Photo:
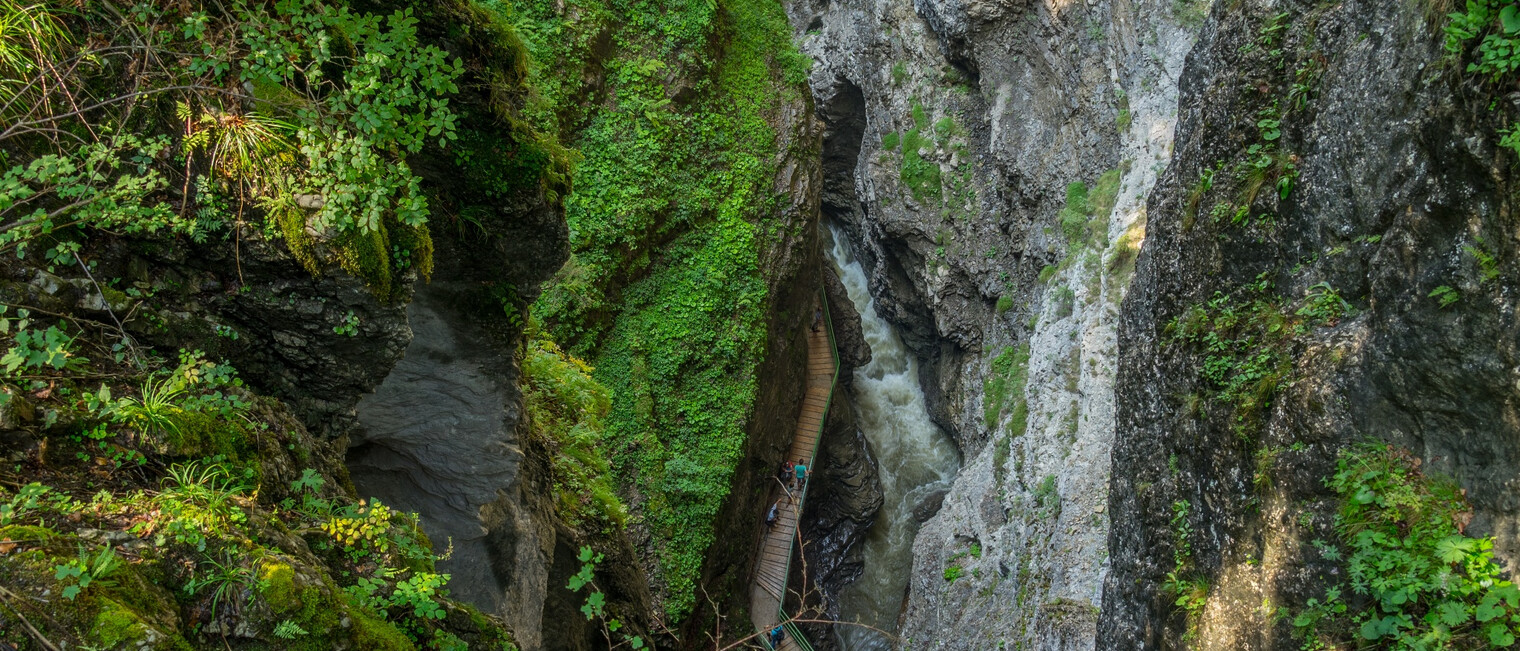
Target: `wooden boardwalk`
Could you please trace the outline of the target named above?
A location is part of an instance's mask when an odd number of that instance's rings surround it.
[[[803,493],[789,491],[777,484],[766,507],[780,499],[779,516],[775,525],[764,536],[751,589],[751,615],[757,630],[764,636],[777,625],[781,600],[785,592],[788,564],[796,537],[798,517],[801,511]],[[786,458],[791,460],[806,459],[812,475],[812,462],[828,407],[836,369],[827,323],[808,333],[807,387],[793,441]],[[787,634],[779,648],[786,651],[798,651],[801,647]]]

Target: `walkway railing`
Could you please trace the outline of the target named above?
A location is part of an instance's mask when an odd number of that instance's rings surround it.
[[[797,527],[790,539],[787,550],[787,560],[783,576],[782,593],[778,600],[778,618],[787,635],[804,651],[814,651],[801,630],[790,620],[792,616],[787,611],[786,588],[790,578],[790,569],[793,557],[796,553],[795,547],[800,536],[801,515],[812,480],[810,476],[800,488],[800,495],[795,505],[797,516]],[[839,356],[826,292],[820,290],[819,295],[833,366],[833,372],[813,446],[807,458],[807,465],[810,475],[816,472],[815,462],[818,445],[821,440],[839,375]],[[772,648],[767,632],[762,631],[762,639],[767,648]],[[799,600],[805,599],[805,595],[799,595]]]

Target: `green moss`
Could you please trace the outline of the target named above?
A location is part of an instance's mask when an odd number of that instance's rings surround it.
[[[0,540],[31,541],[46,541],[60,535],[45,526],[12,525],[0,527]]]
[[[901,136],[895,132],[884,134],[882,141],[882,145],[884,149],[889,151],[896,150],[901,142]]]
[[[1013,308],[1014,302],[1011,296],[1005,295],[1000,296],[996,304],[996,313],[999,315],[1005,314]]]
[[[399,629],[393,624],[374,617],[357,609],[349,609],[347,615],[350,621],[350,633],[352,641],[361,649],[377,651],[409,651],[416,648],[415,644]]]
[[[172,417],[175,427],[167,429],[164,434],[168,449],[168,456],[175,457],[203,458],[221,455],[232,460],[243,460],[250,450],[250,436],[246,427],[237,421],[212,413],[188,411],[181,411]]]
[[[611,400],[607,389],[591,376],[592,369],[580,360],[563,353],[553,342],[538,340],[529,345],[524,353],[525,407],[532,430],[544,437],[546,445],[551,449],[556,501],[561,516],[574,527],[591,517],[622,527],[627,520],[627,511],[613,488],[609,463],[596,445],[604,435]]]
[[[303,608],[303,602],[294,583],[294,571],[291,565],[282,562],[266,560],[259,565],[257,575],[262,594],[272,610],[277,614],[283,615]]]
[[[1016,347],[1006,347],[991,363],[989,375],[983,383],[984,417],[986,426],[991,430],[996,427],[1007,406],[1014,400],[1021,405],[1024,401],[1023,393],[1029,356],[1029,348],[1027,343]]]
[[[113,600],[106,599],[101,601],[103,607],[95,617],[90,633],[95,642],[110,648],[114,648],[123,643],[142,639],[147,629],[140,617]]]

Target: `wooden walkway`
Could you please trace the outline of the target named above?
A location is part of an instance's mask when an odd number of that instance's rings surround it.
[[[763,540],[751,589],[751,615],[756,628],[765,637],[778,623],[780,604],[786,588],[788,564],[796,538],[797,524],[805,492],[792,492],[778,485],[773,490],[766,507],[780,499],[779,520],[766,534]],[[806,459],[811,477],[814,455],[828,407],[836,370],[827,323],[808,333],[807,387],[793,442],[786,458],[794,461]],[[794,651],[802,648],[787,634],[778,649]]]

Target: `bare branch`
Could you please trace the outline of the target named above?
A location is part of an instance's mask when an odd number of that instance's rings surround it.
[[[142,96],[180,90],[195,90],[208,91],[242,99],[248,99],[247,95],[222,88],[200,85],[181,85],[137,91],[108,99],[89,106],[66,113],[14,124],[0,134],[0,140],[4,140],[14,135],[17,130],[21,128],[56,122],[69,118],[78,116],[93,110],[132,99]]]

